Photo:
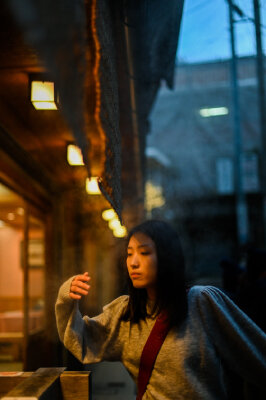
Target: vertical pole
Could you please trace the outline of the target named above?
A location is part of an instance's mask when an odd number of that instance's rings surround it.
[[[242,140],[240,118],[239,95],[238,91],[236,58],[234,25],[233,16],[233,8],[232,1],[228,0],[230,29],[231,47],[231,83],[233,103],[233,112],[234,134],[235,171],[235,183],[236,205],[237,227],[238,244],[241,246],[247,242],[248,238],[248,217],[246,200],[243,188],[242,163]]]
[[[264,69],[264,64],[262,44],[261,33],[260,8],[260,4],[259,0],[253,0],[254,16],[255,23],[256,43],[256,50],[257,80],[258,94],[259,104],[260,124],[261,146],[261,188],[263,199],[263,215],[264,245],[266,242],[266,109],[265,92]]]
[[[28,358],[28,351],[29,329],[29,268],[28,263],[29,241],[29,209],[27,204],[25,204],[24,225],[24,230],[23,253],[23,273],[24,271],[23,280],[23,316],[24,314],[23,323],[23,371],[27,370]]]

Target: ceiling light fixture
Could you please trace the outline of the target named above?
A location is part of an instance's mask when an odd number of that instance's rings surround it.
[[[25,212],[24,209],[25,208],[19,207],[16,209],[16,213],[21,216],[23,216]]]
[[[120,228],[121,226],[121,224],[118,218],[119,217],[114,217],[113,219],[109,221],[108,225],[110,229],[114,230]]]
[[[117,215],[113,208],[109,209],[105,209],[102,213],[102,217],[105,221],[109,221],[116,217]]]
[[[79,166],[84,165],[83,157],[82,154],[81,150],[78,146],[71,144],[70,143],[67,147],[67,160],[70,166]]]
[[[199,114],[203,117],[207,117],[220,116],[226,115],[230,112],[229,111],[227,107],[215,107],[213,108],[203,108],[199,110]]]
[[[10,221],[11,221],[15,220],[15,214],[13,212],[9,212],[7,215],[7,219]]]
[[[40,110],[57,110],[58,108],[57,95],[55,86],[54,82],[50,81],[32,80],[31,83],[31,101],[35,109]]]
[[[122,238],[126,236],[127,235],[127,231],[125,227],[124,226],[120,226],[119,228],[113,230],[113,235],[118,238]]]
[[[86,178],[86,190],[88,194],[93,195],[100,195],[101,193],[98,183],[98,181],[97,177]]]

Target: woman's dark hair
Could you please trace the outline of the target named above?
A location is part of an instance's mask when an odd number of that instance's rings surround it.
[[[187,296],[185,282],[185,269],[184,256],[177,232],[166,222],[157,220],[148,220],[133,228],[128,235],[127,244],[133,235],[140,232],[146,235],[152,239],[156,248],[158,262],[157,283],[156,291],[157,295],[153,310],[158,314],[162,311],[166,311],[171,326],[178,326],[185,318],[187,314]],[[123,319],[137,322],[141,319],[145,319],[147,315],[146,305],[147,299],[147,293],[145,289],[135,289],[128,275],[129,298],[129,302]]]

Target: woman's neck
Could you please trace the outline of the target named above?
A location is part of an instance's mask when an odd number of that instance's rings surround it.
[[[156,300],[156,292],[155,288],[148,288],[146,289],[147,291],[147,297],[148,301],[153,302],[157,301]]]

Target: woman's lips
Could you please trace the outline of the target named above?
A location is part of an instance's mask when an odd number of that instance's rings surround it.
[[[138,278],[142,275],[139,273],[132,273],[131,276],[132,279],[137,278]]]

